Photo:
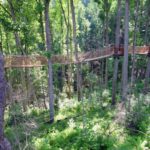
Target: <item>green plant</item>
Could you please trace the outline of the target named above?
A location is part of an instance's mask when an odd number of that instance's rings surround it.
[[[10,125],[15,125],[21,122],[23,122],[25,117],[22,111],[22,108],[20,104],[18,103],[14,103],[16,104],[12,104],[9,109],[9,115],[7,116],[9,116],[7,124]]]
[[[145,97],[142,95],[140,95],[138,99],[138,101],[136,101],[133,105],[133,107],[131,104],[131,111],[127,114],[127,118],[126,121],[127,127],[130,133],[133,134],[146,134],[146,132],[148,128],[148,126],[146,125],[150,124],[150,120],[148,115],[149,113],[149,105],[145,105],[144,102]]]

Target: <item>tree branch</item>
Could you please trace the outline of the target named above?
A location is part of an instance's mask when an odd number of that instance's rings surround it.
[[[0,3],[0,5],[7,14],[11,17],[12,17],[12,16],[8,10]]]

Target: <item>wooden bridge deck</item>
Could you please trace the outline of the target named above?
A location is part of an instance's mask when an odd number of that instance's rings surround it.
[[[114,53],[114,48],[110,47],[108,48],[109,47],[99,50],[82,53],[79,53],[78,56],[78,60],[77,62],[74,55],[72,58],[68,58],[67,56],[60,55],[56,55],[52,56],[51,60],[53,64],[69,64],[73,63],[75,64],[81,62],[79,63],[89,62],[87,61],[92,61],[108,57],[111,57]],[[48,64],[48,61],[46,57],[42,56],[6,56],[4,57],[5,61],[5,68],[20,68],[29,67],[27,68],[34,67],[39,67],[44,66]],[[136,47],[135,50],[135,54],[146,55],[148,54],[149,48],[150,47],[144,46],[140,47]],[[132,53],[132,47],[129,47],[129,53]]]

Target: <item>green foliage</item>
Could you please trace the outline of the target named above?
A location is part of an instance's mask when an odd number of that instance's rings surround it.
[[[49,111],[43,111],[41,108],[27,108],[27,112],[22,112],[22,106],[17,103],[11,105],[7,112],[6,127],[5,131],[6,135],[11,142],[14,149],[25,149],[50,150],[61,149],[76,150],[80,149],[87,150],[103,150],[107,149],[114,150],[126,150],[145,149],[150,147],[148,136],[147,136],[149,128],[149,103],[143,102],[145,98],[141,99],[132,106],[130,112],[127,117],[127,121],[128,133],[123,127],[118,125],[115,121],[115,110],[110,105],[111,99],[113,67],[114,58],[110,58],[108,61],[108,69],[109,89],[103,89],[103,85],[99,81],[104,79],[100,75],[92,71],[88,65],[84,65],[82,72],[83,80],[82,92],[83,98],[81,102],[77,102],[77,97],[71,88],[71,92],[74,94],[71,99],[67,99],[67,94],[63,92],[68,90],[68,86],[64,82],[60,85],[60,80],[56,77],[60,76],[57,71],[61,67],[58,65],[53,65],[55,94],[57,101],[56,117],[56,121],[51,126],[47,123],[49,119]],[[68,51],[74,53],[73,48],[73,43],[72,34],[73,30],[70,11],[69,0],[61,0],[64,13],[61,7],[60,1],[52,0],[50,6],[50,24],[52,39],[52,49],[45,52],[45,38],[44,1],[40,0],[13,0],[12,2],[16,21],[14,22],[8,12],[10,12],[10,8],[8,2],[6,1],[1,2],[5,9],[0,9],[0,41],[4,54],[20,54],[20,50],[16,46],[14,35],[17,32],[20,37],[22,47],[28,55],[33,54],[39,54],[43,55],[49,59],[55,54],[66,54],[68,46]],[[114,43],[115,30],[116,24],[117,0],[74,0],[77,29],[77,42],[79,51],[95,50],[105,46],[106,26],[106,18],[108,14],[108,24],[109,44]],[[47,75],[47,68],[40,69],[32,69],[29,74],[31,84],[27,85],[29,88],[32,83],[35,89],[35,93],[37,97],[37,102],[32,100],[34,107],[36,107],[42,103],[43,97],[47,99],[48,80]],[[137,37],[137,45],[141,45],[145,44],[147,16],[149,16],[149,0],[142,0],[140,4],[139,8]],[[14,91],[19,87],[22,79],[15,78],[21,76],[21,69],[11,69],[7,71],[7,78],[11,80]],[[129,39],[131,45],[133,41],[134,28],[135,1],[131,0],[130,3],[130,32]],[[136,69],[141,69],[146,68],[146,57],[136,55]],[[119,67],[117,92],[120,93],[121,82],[122,72],[121,74],[123,58],[121,57]],[[138,94],[143,88],[143,80],[138,79],[135,86],[135,94]],[[129,68],[131,71],[131,57],[129,57]],[[149,41],[149,27],[148,29],[147,41]],[[121,97],[118,93],[117,99],[119,102]],[[124,8],[125,2],[124,0],[121,8]],[[65,18],[69,22],[66,27]],[[67,40],[67,31],[69,31],[69,36]],[[76,67],[73,67],[73,71],[76,71]],[[124,14],[124,9],[122,9],[122,14]],[[123,20],[121,25],[123,29]],[[75,80],[71,77],[72,82]],[[62,85],[62,89],[58,88]],[[101,67],[99,72],[102,72]],[[23,73],[25,72],[23,68]]]
[[[18,123],[19,122],[23,122],[24,120],[24,115],[23,114],[21,105],[17,104],[12,104],[9,109],[9,116],[7,124],[11,126],[12,125],[14,125]]]
[[[51,58],[52,54],[52,52],[50,51],[46,51],[43,53],[45,57],[46,56],[49,60]]]
[[[107,149],[110,150],[118,150],[129,149],[133,150],[136,148],[143,150],[145,147],[149,148],[148,137],[142,134],[134,135],[128,133],[123,127],[118,125],[114,120],[115,116],[115,109],[112,109],[108,104],[106,108],[100,106],[101,103],[96,100],[94,96],[93,96],[90,103],[85,98],[83,102],[77,102],[76,99],[67,100],[65,99],[61,100],[60,103],[64,107],[60,107],[58,113],[57,111],[54,124],[50,125],[46,122],[49,118],[49,112],[47,111],[36,108],[34,109],[29,108],[26,114],[26,118],[24,124],[15,124],[17,125],[7,123],[7,127],[5,133],[15,149],[18,149],[18,144],[17,146],[15,136],[19,137],[20,146],[23,148],[26,142],[28,143],[28,148],[31,149],[43,150],[64,149],[68,150],[81,149],[90,150],[88,149],[99,150]],[[109,101],[109,91],[104,91],[102,95],[105,101]],[[145,121],[144,129],[149,122],[145,122],[146,117],[143,121],[138,120],[138,124],[142,127],[142,126]],[[138,129],[146,133],[146,129],[145,131],[140,128]],[[142,113],[146,110],[142,108]],[[25,136],[30,135],[28,138]],[[15,112],[18,113],[18,111]]]
[[[150,112],[149,105],[146,104],[148,103],[144,101],[144,96],[141,95],[137,100],[136,98],[136,102],[131,101],[131,105],[132,104],[130,109],[132,110],[128,113],[127,117],[127,121],[126,119],[128,129],[131,134],[139,134],[146,135],[147,130],[148,132],[148,126],[146,125],[150,124],[149,115]]]

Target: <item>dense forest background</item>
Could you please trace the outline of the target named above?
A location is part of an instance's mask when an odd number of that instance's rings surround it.
[[[45,50],[44,21],[44,5],[43,1],[35,1],[29,0],[31,1],[11,1],[12,9],[11,11],[8,1],[1,1],[1,37],[2,49],[5,54],[22,54],[23,52],[27,54],[33,54],[38,53]],[[86,0],[81,1],[75,1],[76,16],[77,28],[77,40],[78,46],[80,51],[94,50],[106,45],[106,34],[108,34],[108,38],[109,44],[114,44],[115,42],[116,16],[117,12],[117,1],[110,1],[112,0],[104,1],[100,1],[96,0],[95,1]],[[72,25],[70,7],[69,9],[67,5],[67,1],[61,1],[52,0],[50,4],[50,22],[52,38],[53,50],[53,54],[66,54],[66,40],[67,32],[69,29],[69,44],[72,40]],[[138,13],[138,18],[137,22],[138,26],[137,33],[137,45],[141,45],[148,44],[149,38],[148,26],[149,20],[149,1],[139,1],[138,12],[135,12],[136,2],[133,0],[130,3],[130,22],[129,26],[130,32],[129,40],[131,45],[133,42],[133,38],[135,22],[135,13]],[[121,29],[124,30],[125,1],[122,2],[121,17]],[[20,43],[22,47],[22,50],[18,49],[18,51],[15,43],[14,32],[18,32],[20,39]],[[70,13],[68,15],[68,8]],[[105,28],[108,26],[108,29]]]
[[[150,42],[150,0],[50,0],[0,0],[0,51],[4,56],[34,56],[38,55],[46,57],[48,61],[48,65],[39,67],[25,68],[5,68],[5,75],[7,81],[6,96],[6,102],[4,132],[10,144],[6,145],[7,149],[9,150],[11,145],[12,149],[17,150],[58,150],[62,149],[67,150],[110,150],[146,150],[150,149],[150,61],[150,55],[134,55],[134,49],[138,46],[149,46]],[[117,56],[105,58],[84,63],[71,64],[52,64],[51,57],[55,55],[64,55],[71,59],[73,55],[78,61],[78,54],[88,52],[93,52],[114,46],[116,50],[121,45],[124,49],[124,56]],[[128,46],[133,46],[133,53],[128,56]],[[3,128],[3,112],[0,115],[0,127]],[[4,136],[0,129],[0,150],[2,145],[1,140]]]

